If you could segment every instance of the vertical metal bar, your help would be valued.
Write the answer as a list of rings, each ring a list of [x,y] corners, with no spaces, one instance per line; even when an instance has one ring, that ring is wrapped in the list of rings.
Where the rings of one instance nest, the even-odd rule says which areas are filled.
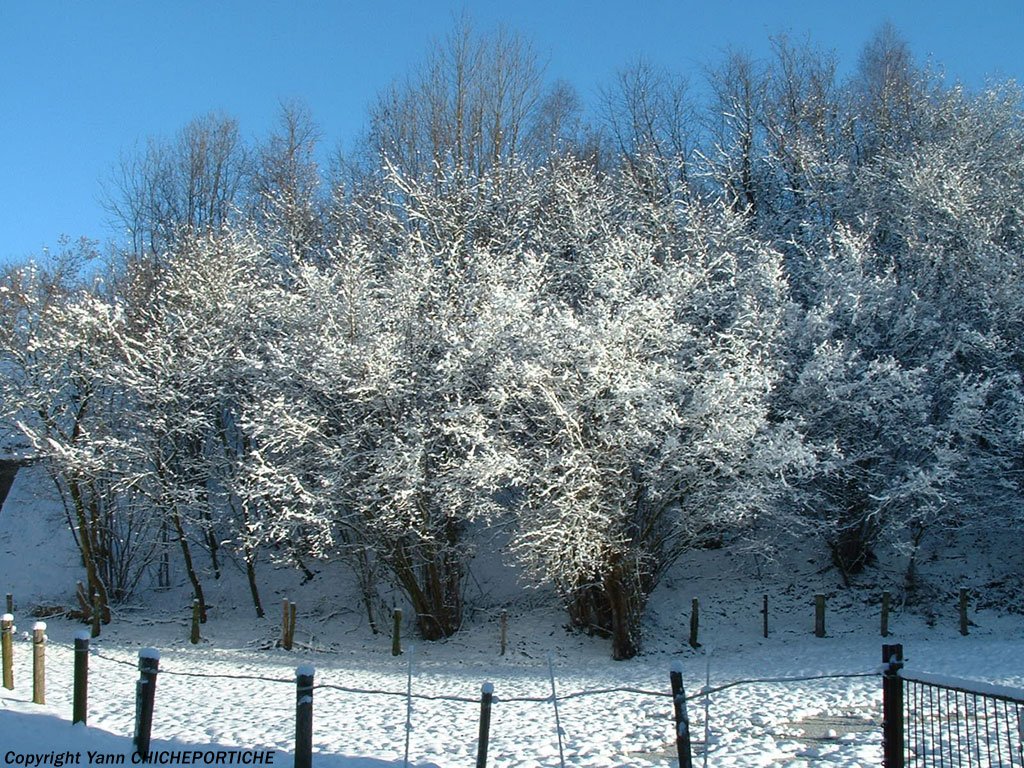
[[[978,698],[976,694],[972,694],[973,715],[975,738],[973,739],[968,738],[968,748],[970,748],[972,740],[975,746],[976,757],[979,765],[981,761],[980,730],[980,726],[978,718]]]
[[[902,667],[902,645],[898,644],[890,645],[886,643],[883,647],[883,662],[886,666],[883,677],[883,751],[885,768],[904,768],[904,717],[903,684],[899,672]]]
[[[86,724],[87,720],[89,639],[89,631],[81,631],[76,636],[74,642],[74,679],[73,702],[73,723],[79,723]]]
[[[478,748],[476,768],[486,768],[487,757],[489,742],[489,733],[493,695],[493,685],[489,682],[485,682],[482,687],[481,698],[481,712],[479,729]]]
[[[137,683],[136,692],[136,724],[133,742],[136,749],[136,753],[143,761],[148,757],[150,744],[154,710],[156,682],[159,669],[160,652],[152,648],[145,648],[139,651],[139,662],[140,678]]]
[[[296,711],[294,768],[312,768],[313,697],[315,669],[310,665],[302,665],[296,669]]]
[[[564,732],[561,726],[558,704],[558,700],[553,665],[553,653],[548,652],[548,661],[550,681],[552,696],[551,695],[554,710],[557,738],[558,738],[559,758],[561,768],[565,768],[565,763],[563,741]]]
[[[686,706],[685,693],[682,681],[682,666],[680,662],[674,662],[670,672],[670,681],[674,707],[675,737],[679,768],[692,768],[692,752],[689,717]]]

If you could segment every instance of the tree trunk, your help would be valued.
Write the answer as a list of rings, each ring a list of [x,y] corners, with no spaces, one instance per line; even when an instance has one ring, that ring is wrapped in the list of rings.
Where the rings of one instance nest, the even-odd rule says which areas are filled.
[[[81,486],[77,479],[67,479],[68,492],[71,499],[76,519],[79,529],[77,537],[85,569],[90,599],[98,594],[102,623],[109,624],[111,620],[108,592],[100,574],[100,567],[96,559],[95,544],[97,534],[92,529],[89,517],[86,512],[86,504]]]
[[[246,572],[251,595],[255,609],[258,618],[263,618],[265,614],[261,601],[256,578],[255,568],[256,552],[254,548],[246,544],[243,549],[246,568]]]
[[[421,545],[414,556],[403,542],[394,547],[389,566],[395,575],[399,585],[408,597],[416,613],[418,631],[425,640],[440,640],[451,636],[460,628],[462,619],[461,566],[454,555],[438,551],[434,546]]]
[[[599,582],[582,585],[569,596],[567,606],[572,626],[593,635],[610,638],[612,642],[612,657],[616,660],[625,660],[635,657],[641,649],[641,618],[647,595],[652,587],[640,574],[622,565],[620,561],[609,566],[608,571]]]
[[[200,623],[205,623],[207,619],[207,609],[202,586],[195,569],[191,553],[183,527],[180,515],[175,507],[172,513],[172,521],[179,540],[187,573],[193,588],[195,599],[199,601],[200,611]]]
[[[607,596],[612,620],[611,624],[612,656],[613,660],[627,660],[636,656],[640,650],[641,628],[640,624],[642,596],[638,592],[639,587],[630,579],[623,579],[622,574],[614,573],[605,579],[605,592]]]

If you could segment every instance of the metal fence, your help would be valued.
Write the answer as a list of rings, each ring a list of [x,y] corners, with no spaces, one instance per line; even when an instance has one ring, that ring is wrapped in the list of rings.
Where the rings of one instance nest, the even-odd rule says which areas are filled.
[[[884,674],[883,679],[883,748],[886,768],[902,768],[912,766],[1024,767],[1024,690],[950,677],[907,671],[903,668],[902,645],[885,645],[883,649]]]

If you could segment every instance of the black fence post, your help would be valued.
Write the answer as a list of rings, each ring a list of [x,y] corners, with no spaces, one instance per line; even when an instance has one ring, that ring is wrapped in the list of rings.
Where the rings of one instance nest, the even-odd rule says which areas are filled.
[[[680,662],[674,662],[670,672],[670,678],[674,709],[674,716],[676,731],[676,742],[679,768],[692,768],[692,756],[689,719],[686,707],[686,702],[682,679],[682,666]]]
[[[393,614],[392,643],[392,655],[397,656],[402,655],[401,640],[401,626],[403,613],[401,609],[395,608]]]
[[[815,595],[815,628],[814,633],[816,637],[822,638],[826,636],[825,624],[826,602],[826,595],[819,593]]]
[[[89,655],[89,631],[80,631],[76,636],[74,642],[74,679],[73,702],[73,723],[79,723],[86,724],[87,718],[88,661]]]
[[[763,594],[763,605],[762,609],[763,619],[763,637],[768,639],[769,635],[769,598],[768,594]]]
[[[190,643],[194,645],[199,643],[201,639],[200,630],[201,607],[198,599],[194,599],[192,603],[191,629],[190,632]]]
[[[296,718],[294,768],[311,768],[312,764],[313,701],[313,693],[315,669],[310,665],[301,665],[296,670]]]
[[[133,743],[140,758],[145,760],[149,754],[155,699],[156,680],[159,669],[159,650],[152,648],[144,648],[139,651],[139,663],[140,677],[137,682],[136,693],[136,725]]]
[[[505,657],[507,648],[507,638],[508,616],[507,610],[503,609],[500,615],[500,655]]]
[[[476,764],[476,768],[486,768],[487,755],[489,742],[489,733],[493,695],[493,684],[489,682],[485,682],[482,687],[480,724],[479,729],[478,751]]]
[[[699,623],[699,602],[698,598],[693,598],[691,602],[690,627],[689,643],[690,647],[695,649],[701,646],[698,641]]]
[[[888,768],[904,768],[904,722],[903,699],[903,681],[900,674],[903,664],[903,649],[901,644],[885,644],[882,650],[884,668],[883,675],[883,767]]]

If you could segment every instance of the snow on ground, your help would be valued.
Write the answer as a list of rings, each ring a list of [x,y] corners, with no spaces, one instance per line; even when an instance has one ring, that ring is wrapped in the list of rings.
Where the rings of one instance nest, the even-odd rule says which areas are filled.
[[[153,732],[153,750],[274,750],[274,766],[293,764],[296,666],[313,664],[318,685],[382,691],[396,695],[353,693],[320,686],[314,692],[314,764],[319,768],[343,768],[403,765],[406,739],[406,688],[411,660],[413,694],[457,696],[469,701],[413,699],[408,737],[410,766],[471,766],[476,756],[480,689],[485,680],[495,684],[489,765],[526,768],[561,764],[553,703],[513,701],[521,697],[544,699],[551,693],[549,657],[558,690],[565,766],[675,766],[669,671],[673,660],[682,662],[693,732],[695,765],[730,766],[880,766],[881,643],[903,642],[909,668],[1024,688],[1024,617],[1004,611],[974,611],[970,636],[959,636],[953,592],[932,618],[896,609],[890,623],[895,636],[879,638],[877,602],[870,591],[843,590],[819,557],[795,551],[773,565],[727,549],[696,554],[674,571],[651,600],[644,655],[627,663],[610,661],[607,641],[566,633],[562,616],[540,592],[509,602],[500,577],[481,577],[470,589],[471,610],[464,630],[447,642],[418,644],[399,657],[390,656],[390,637],[370,633],[342,574],[326,567],[306,586],[291,572],[263,570],[269,618],[255,619],[240,570],[231,567],[221,581],[207,580],[211,612],[199,646],[188,643],[189,594],[184,583],[167,592],[149,591],[125,608],[92,644],[88,727],[70,725],[74,635],[82,626],[65,618],[48,618],[47,705],[31,704],[31,605],[72,604],[75,556],[53,542],[62,520],[26,494],[25,480],[11,491],[19,501],[0,512],[0,541],[4,566],[0,590],[16,594],[15,690],[0,690],[0,755],[8,766],[19,755],[72,751],[86,764],[90,754],[131,755],[139,649],[152,645],[161,651]],[[282,596],[298,603],[297,648],[290,652],[275,647]],[[829,595],[828,637],[813,637],[813,593]],[[690,597],[701,597],[701,648],[688,648]],[[712,693],[705,702],[700,689],[745,680],[823,676],[827,679],[746,683]],[[509,609],[509,653],[498,655],[498,610]],[[761,593],[770,593],[771,636],[762,638]],[[621,690],[579,697],[578,692],[630,688],[662,695]]]

